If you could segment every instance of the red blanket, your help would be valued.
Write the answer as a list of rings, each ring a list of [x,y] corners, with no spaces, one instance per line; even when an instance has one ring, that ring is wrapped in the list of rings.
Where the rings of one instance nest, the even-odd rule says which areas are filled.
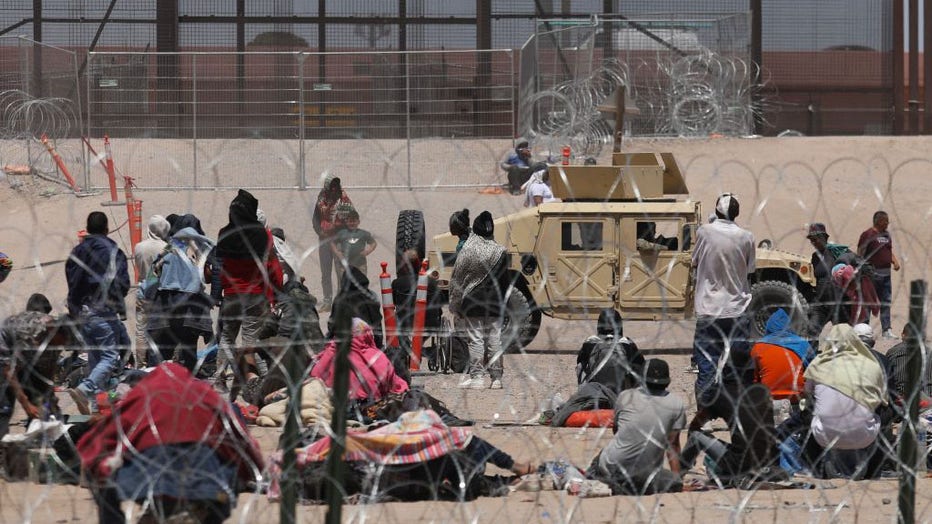
[[[231,406],[207,382],[194,379],[184,367],[174,363],[167,363],[159,366],[135,386],[126,397],[115,405],[111,414],[100,421],[80,439],[77,445],[83,469],[98,478],[108,477],[136,453],[155,446],[172,444],[201,443],[213,447],[221,458],[237,464],[240,479],[251,480],[265,467],[257,442],[250,436]]]

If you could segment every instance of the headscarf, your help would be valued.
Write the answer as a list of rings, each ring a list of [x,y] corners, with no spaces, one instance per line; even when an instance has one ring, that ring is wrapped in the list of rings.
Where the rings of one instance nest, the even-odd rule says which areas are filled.
[[[198,234],[203,235],[205,234],[199,219],[194,214],[184,214],[186,215],[179,216],[175,215],[175,220],[168,220],[171,225],[168,236],[173,236],[182,229],[187,228],[193,228]]]
[[[765,334],[760,340],[760,342],[774,345],[782,347],[794,352],[801,360],[804,368],[808,366],[814,356],[808,341],[798,335],[789,328],[790,322],[790,318],[784,309],[779,308],[770,316],[765,326]]]
[[[475,220],[472,228],[474,233],[485,239],[492,239],[494,234],[494,222],[491,213],[488,211],[483,211]]]
[[[353,317],[351,324],[351,338],[349,360],[350,367],[349,380],[349,394],[351,399],[362,399],[377,400],[391,393],[401,393],[408,390],[408,384],[397,375],[391,362],[385,354],[376,346],[373,331],[370,325],[358,317]],[[335,360],[339,341],[335,339],[329,342],[318,356],[317,361],[310,371],[310,376],[321,380],[329,387],[333,387]]]
[[[229,224],[220,230],[217,245],[217,255],[222,258],[253,258],[261,261],[266,255],[268,247],[268,234],[257,218],[258,200],[247,191],[240,189],[237,195],[231,203],[229,210]]]
[[[470,293],[486,278],[490,276],[490,272],[501,263],[506,254],[505,248],[490,238],[484,238],[475,231],[476,224],[474,224],[474,231],[467,239],[457,257],[451,278],[450,293],[450,312],[458,313],[464,297]]]
[[[839,324],[832,327],[828,334],[823,337],[820,343],[821,350],[807,368],[804,375],[807,382],[818,383],[833,388],[873,411],[881,404],[887,404],[886,378],[880,364],[849,324]]]
[[[146,234],[147,232],[147,239],[154,240],[167,241],[170,236],[171,225],[166,218],[160,215],[153,215],[148,219]]]
[[[597,322],[597,333],[600,335],[612,335],[618,337],[623,337],[622,318],[616,309],[606,308],[600,312]]]

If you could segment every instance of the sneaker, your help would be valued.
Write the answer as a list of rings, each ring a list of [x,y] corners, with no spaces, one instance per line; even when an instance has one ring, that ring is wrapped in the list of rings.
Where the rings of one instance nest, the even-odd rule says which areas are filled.
[[[500,378],[494,378],[493,380],[492,378],[490,385],[490,389],[502,389],[503,387],[502,382]]]
[[[326,297],[321,301],[319,308],[318,307],[319,312],[327,312],[331,311],[332,305],[332,298]]]
[[[700,372],[699,371],[698,367],[694,365],[691,365],[683,370],[687,373],[693,374],[697,374]]]
[[[75,404],[79,412],[83,415],[90,415],[91,411],[90,400],[84,392],[78,388],[68,389],[68,392]]]
[[[485,389],[485,385],[484,378],[480,376],[470,376],[459,383],[458,387],[461,389]]]
[[[892,329],[888,328],[882,332],[882,338],[884,339],[895,340],[899,339],[899,337],[893,333]]]

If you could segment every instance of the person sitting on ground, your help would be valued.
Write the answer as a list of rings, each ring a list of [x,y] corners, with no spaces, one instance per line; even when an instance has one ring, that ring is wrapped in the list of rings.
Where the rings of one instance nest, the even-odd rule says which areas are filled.
[[[549,425],[563,427],[574,412],[601,409],[616,409],[615,401],[621,391],[639,386],[644,363],[644,358],[633,341],[623,335],[622,318],[616,310],[608,308],[600,312],[597,323],[597,334],[586,339],[579,351],[577,358],[576,373],[579,386],[576,392],[563,404],[555,408],[552,414],[546,411],[541,422],[546,425],[549,417]]]
[[[58,359],[62,350],[75,344],[75,333],[67,316],[55,318],[44,312],[28,310],[6,318],[0,325],[0,438],[7,434],[15,403],[19,403],[29,420],[43,418],[49,415],[61,416],[61,414],[53,388]]]
[[[769,389],[765,385],[753,383],[753,369],[749,351],[738,348],[732,348],[726,355],[721,380],[714,382],[707,394],[699,401],[698,412],[688,426],[687,442],[681,454],[681,470],[686,471],[692,468],[700,450],[706,454],[705,466],[709,474],[721,486],[737,486],[760,480],[783,480],[787,476],[778,466],[778,448],[774,423],[773,404]],[[730,442],[724,442],[701,428],[705,423],[719,417],[727,422],[730,433]]]
[[[371,327],[376,346],[381,350],[384,346],[384,338],[382,326],[382,309],[379,297],[369,289],[370,280],[357,268],[350,266],[343,276],[340,285],[338,296],[342,304],[348,305],[351,310],[347,313],[351,317],[358,317],[364,321]],[[335,327],[336,311],[329,316],[327,325],[328,331],[327,338],[333,338],[335,334]]]
[[[910,393],[906,387],[908,371],[909,351],[908,345],[906,339],[909,333],[909,324],[905,324],[901,332],[901,341],[886,351],[886,357],[890,365],[890,373],[892,377],[894,389],[897,395],[901,398],[905,399],[909,397]],[[932,365],[926,364],[924,367],[924,372],[920,382],[920,391],[922,396],[927,397],[932,397]],[[923,346],[928,349],[928,343]],[[926,355],[926,360],[930,357]]]
[[[774,400],[788,399],[796,404],[804,390],[803,371],[815,355],[809,343],[790,329],[790,318],[784,309],[778,308],[765,323],[765,335],[752,346],[751,355],[755,369],[755,382],[763,384],[769,389]]]
[[[615,436],[593,461],[588,476],[604,482],[612,487],[613,494],[638,495],[682,491],[682,483],[679,460],[680,450],[680,432],[686,427],[685,404],[679,396],[666,390],[670,383],[669,367],[666,361],[659,359],[649,359],[644,367],[643,386],[622,391],[615,402],[614,430]],[[668,460],[670,470],[663,469],[664,454]]]
[[[854,329],[846,324],[838,324],[823,338],[821,351],[809,365],[805,373],[807,399],[806,410],[811,416],[811,438],[803,451],[816,476],[858,478],[869,473],[866,467],[869,459],[872,455],[882,426],[881,416],[877,413],[877,409],[888,402],[887,384],[882,365],[858,336]]]
[[[557,201],[552,192],[550,184],[550,177],[546,163],[540,162],[535,164],[531,169],[532,173],[530,179],[522,187],[525,192],[526,197],[524,207],[536,207],[543,203]]]
[[[349,376],[349,392],[348,399],[352,401],[376,401],[390,394],[403,393],[409,389],[407,382],[397,375],[393,366],[386,355],[375,344],[373,329],[362,319],[354,316],[351,327],[351,342],[349,356],[350,371]],[[321,379],[328,387],[333,388],[335,362],[339,341],[335,339],[327,343],[324,349],[316,358],[310,372],[310,377]],[[339,299],[334,303],[340,303]]]
[[[507,173],[508,185],[510,190],[513,195],[521,194],[521,187],[528,179],[530,175],[530,170],[531,150],[527,141],[521,141],[516,146],[514,152],[510,153],[506,159],[500,165],[501,169]]]
[[[237,501],[238,493],[261,477],[264,466],[261,450],[230,403],[226,401],[206,382],[195,379],[187,369],[175,363],[163,363],[149,373],[133,387],[111,412],[90,428],[77,443],[83,471],[91,481],[101,523],[125,522],[120,501],[150,502],[159,521],[186,510],[199,517],[201,522],[219,523],[228,518]]]
[[[51,314],[53,308],[48,298],[44,294],[38,293],[33,293],[27,300],[26,311],[39,312],[45,314]]]

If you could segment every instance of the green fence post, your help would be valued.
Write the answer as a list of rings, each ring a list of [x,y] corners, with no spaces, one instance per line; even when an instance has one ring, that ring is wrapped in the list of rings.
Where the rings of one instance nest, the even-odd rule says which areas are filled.
[[[920,375],[923,361],[925,360],[920,352],[925,350],[923,341],[925,332],[924,317],[924,304],[926,293],[926,282],[921,279],[910,282],[910,296],[909,321],[906,340],[907,348],[907,373],[905,389],[907,393],[907,411],[902,425],[898,451],[900,472],[898,506],[898,522],[902,524],[911,524],[915,522],[915,496],[917,469],[917,444],[916,427],[918,420],[918,405],[920,386]]]

